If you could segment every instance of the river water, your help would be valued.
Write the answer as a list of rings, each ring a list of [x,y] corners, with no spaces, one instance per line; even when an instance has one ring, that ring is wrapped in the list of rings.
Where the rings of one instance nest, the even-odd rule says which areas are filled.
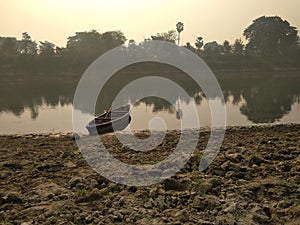
[[[240,75],[236,73],[233,75],[227,72],[226,74],[220,74],[217,78],[224,94],[227,117],[227,126],[244,126],[258,124],[295,123],[300,123],[300,76],[299,72],[276,72],[244,73]],[[72,103],[76,82],[62,82],[38,80],[27,82],[26,79],[6,79],[1,82],[0,87],[0,134],[20,134],[46,132],[68,132],[72,131],[72,113],[73,107]],[[162,125],[157,118],[163,119],[165,125],[164,129],[180,129],[181,125],[181,119],[188,121],[189,128],[197,128],[193,122],[189,123],[189,113],[194,104],[195,105],[199,116],[200,125],[208,128],[211,124],[211,114],[208,104],[208,100],[200,89],[188,85],[184,87],[189,90],[190,98],[183,98],[180,94],[172,96],[172,102],[168,102],[162,99],[154,97],[145,98],[132,106],[131,113],[132,120],[130,124],[130,130],[136,130],[153,129],[162,129]],[[97,111],[100,113],[107,109],[109,105],[106,104]],[[80,109],[73,109],[79,113],[83,114],[87,113]],[[128,102],[134,103],[135,99],[127,99]],[[220,101],[220,99],[217,98],[209,100],[214,101]],[[178,117],[179,111],[184,113]],[[88,117],[93,115],[85,115]]]

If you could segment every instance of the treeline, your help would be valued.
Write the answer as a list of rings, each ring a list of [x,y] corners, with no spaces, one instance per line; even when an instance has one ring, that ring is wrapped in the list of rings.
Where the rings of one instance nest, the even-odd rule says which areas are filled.
[[[47,41],[41,41],[38,43],[32,39],[28,33],[26,32],[22,34],[22,39],[18,40],[14,37],[0,37],[0,66],[2,70],[14,72],[20,70],[24,70],[28,71],[37,70],[43,72],[43,70],[48,72],[53,71],[61,71],[63,72],[83,70],[93,61],[99,56],[109,50],[125,43],[126,39],[124,35],[121,31],[111,31],[103,33],[100,33],[95,30],[85,32],[76,32],[75,36],[68,37],[68,41],[66,47],[60,47]]]
[[[195,38],[195,43],[186,43],[184,46],[203,58],[212,69],[278,69],[300,68],[300,48],[298,32],[296,28],[292,26],[286,21],[277,16],[267,17],[263,16],[254,20],[252,24],[245,29],[242,33],[247,43],[243,43],[242,38],[236,39],[233,44],[226,40],[221,44],[215,41],[205,42],[201,36]],[[70,72],[82,72],[99,56],[109,50],[120,45],[124,45],[127,39],[121,31],[111,31],[100,33],[95,30],[81,32],[76,32],[74,36],[69,36],[66,47],[60,47],[47,41],[35,42],[27,32],[22,33],[22,39],[18,40],[14,37],[0,37],[0,71],[8,73],[18,71],[25,72],[37,71]],[[175,43],[179,42],[179,36],[183,29],[183,23],[179,22],[177,25],[177,29],[162,33],[158,33],[143,41],[154,40],[162,40]],[[140,45],[131,39],[125,47]]]

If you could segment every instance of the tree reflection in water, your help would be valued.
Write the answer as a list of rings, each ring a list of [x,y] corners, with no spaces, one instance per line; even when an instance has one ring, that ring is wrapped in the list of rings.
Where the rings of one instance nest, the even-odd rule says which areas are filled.
[[[297,72],[250,72],[246,73],[234,73],[217,74],[217,78],[223,91],[224,97],[227,103],[231,98],[234,105],[240,105],[240,113],[246,116],[248,120],[254,123],[271,123],[279,120],[291,111],[291,106],[296,103],[300,103],[300,77]],[[55,78],[44,78],[25,80],[18,80],[14,78],[7,78],[1,81],[0,86],[0,112],[5,112],[12,113],[16,116],[21,116],[26,108],[30,110],[32,119],[36,119],[39,115],[39,108],[45,106],[50,106],[54,108],[58,106],[71,105],[72,101],[78,79],[59,79]],[[175,115],[179,120],[182,116],[182,111],[178,102],[188,103],[193,100],[196,105],[201,105],[202,101],[206,99],[200,88],[183,73],[177,70],[166,74],[165,78],[172,79],[184,88],[191,97],[185,100],[179,93],[177,95],[171,96],[172,102],[168,102],[162,99],[154,97],[148,97],[143,99],[135,104],[137,106],[142,102],[147,106],[152,107],[153,112],[158,112],[163,111]],[[127,76],[120,82],[119,76],[104,87],[110,90],[111,96],[99,96],[100,101],[97,103],[96,112],[100,113],[109,108],[113,99],[122,87],[136,78],[130,74],[124,74]],[[137,90],[136,99],[129,99],[123,96],[124,103],[130,101],[135,102],[141,90]],[[154,74],[145,74],[141,76],[148,76]],[[107,93],[104,89],[103,93]]]

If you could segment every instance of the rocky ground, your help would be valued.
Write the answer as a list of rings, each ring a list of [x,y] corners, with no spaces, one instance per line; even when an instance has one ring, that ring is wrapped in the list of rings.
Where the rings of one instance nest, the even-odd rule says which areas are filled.
[[[201,132],[196,151],[194,155],[183,169],[174,176],[160,183],[149,186],[140,187],[128,186],[111,182],[95,172],[83,158],[70,134],[37,134],[18,136],[0,136],[0,224],[114,224],[201,224],[205,225],[214,224],[283,224],[296,225],[300,224],[300,125],[278,125],[259,127],[240,127],[228,128],[220,152],[208,169],[203,172],[197,170],[201,154],[205,148],[210,132]],[[121,145],[113,135],[105,135],[101,137],[105,145],[114,156],[124,162],[134,164],[150,164],[166,158],[176,146],[180,133],[176,131],[170,131],[163,142],[153,151],[137,153]],[[141,132],[135,135],[141,138],[147,137],[147,132]]]

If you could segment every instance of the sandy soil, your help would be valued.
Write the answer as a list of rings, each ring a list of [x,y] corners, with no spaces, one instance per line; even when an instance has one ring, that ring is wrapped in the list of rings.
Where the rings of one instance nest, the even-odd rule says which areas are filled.
[[[174,176],[160,183],[149,186],[141,187],[127,186],[109,181],[96,172],[90,167],[81,154],[70,134],[33,134],[20,136],[16,135],[0,135],[0,224],[114,224],[226,224],[300,224],[300,125],[288,125],[267,126],[259,127],[240,127],[228,128],[220,152],[208,169],[203,172],[196,170],[209,136],[209,132],[201,132],[196,151],[193,156],[183,169]],[[170,130],[162,144],[152,151],[148,152],[136,152],[124,147],[113,135],[105,135],[101,138],[112,155],[124,162],[134,164],[152,164],[167,157],[177,145],[180,132]],[[147,137],[147,132],[141,132],[136,135],[141,138]]]

